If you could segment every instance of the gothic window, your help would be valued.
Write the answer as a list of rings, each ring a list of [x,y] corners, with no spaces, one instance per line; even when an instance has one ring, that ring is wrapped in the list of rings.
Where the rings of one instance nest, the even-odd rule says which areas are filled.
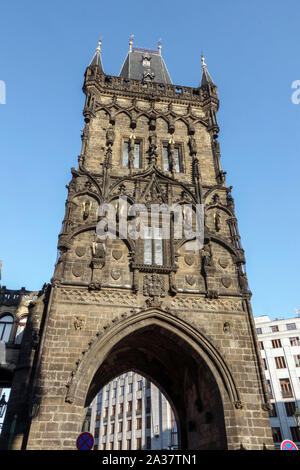
[[[9,342],[12,328],[13,324],[13,317],[10,315],[6,315],[0,318],[0,340],[4,342]]]
[[[126,167],[129,168],[130,164],[130,153],[132,150],[133,154],[133,168],[141,168],[141,142],[137,141],[135,141],[134,145],[131,147],[130,141],[125,141],[123,142],[122,163],[122,167]]]
[[[144,242],[144,264],[151,265],[159,265],[159,266],[163,265],[163,250],[162,227],[154,227],[152,230],[152,227],[145,227]],[[151,235],[153,231],[153,236]]]
[[[182,149],[180,145],[176,144],[175,143],[173,150],[173,160],[174,168],[175,172],[179,173],[183,171],[183,164]],[[172,154],[171,149],[169,145],[163,145],[162,153],[163,161],[163,170],[166,171],[172,171]]]

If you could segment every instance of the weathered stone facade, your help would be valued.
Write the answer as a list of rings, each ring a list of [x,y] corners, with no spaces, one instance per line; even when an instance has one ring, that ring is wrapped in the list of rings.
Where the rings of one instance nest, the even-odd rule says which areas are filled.
[[[72,179],[69,185],[65,216],[58,244],[60,255],[51,283],[32,306],[31,313],[39,338],[26,383],[29,392],[9,406],[1,446],[7,446],[10,423],[18,407],[26,407],[28,414],[17,422],[12,448],[43,449],[73,449],[89,403],[104,385],[119,374],[133,370],[146,376],[160,387],[176,411],[181,449],[260,449],[273,447],[268,415],[269,404],[258,350],[247,281],[243,268],[245,261],[237,226],[231,189],[226,187],[225,174],[221,168],[216,114],[219,102],[216,88],[204,65],[201,86],[197,88],[177,87],[168,83],[156,83],[150,69],[141,80],[129,78],[108,76],[103,72],[99,49],[86,72],[83,90],[86,95],[84,110],[85,125],[82,136],[82,148],[77,169],[72,168]],[[117,204],[120,196],[126,196],[128,203],[157,204],[205,204],[204,247],[195,251],[186,250],[186,239],[164,240],[162,246],[163,263],[145,262],[144,241],[118,238],[102,242],[96,237],[97,211],[100,203]],[[128,146],[128,162],[124,165],[124,144]],[[32,346],[28,342],[28,355]],[[166,166],[165,155],[170,159]]]

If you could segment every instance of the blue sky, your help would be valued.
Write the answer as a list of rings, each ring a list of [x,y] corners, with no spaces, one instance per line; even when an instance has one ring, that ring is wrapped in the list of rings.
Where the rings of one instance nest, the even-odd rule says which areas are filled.
[[[11,288],[38,289],[52,277],[56,256],[57,238],[63,218],[71,167],[76,167],[81,147],[80,132],[84,125],[82,114],[84,96],[81,90],[84,72],[94,53],[99,36],[103,36],[102,57],[105,72],[117,76],[127,52],[129,34],[135,34],[134,46],[157,48],[157,39],[162,38],[162,53],[174,85],[198,86],[201,76],[201,50],[205,56],[209,71],[218,87],[221,108],[218,113],[223,170],[227,172],[227,186],[232,185],[242,243],[246,253],[248,280],[253,293],[252,304],[255,315],[268,314],[272,317],[293,316],[300,305],[299,290],[299,180],[300,174],[299,151],[300,106],[292,103],[292,82],[300,79],[299,29],[300,3],[295,0],[216,0],[212,2],[197,0],[183,2],[162,0],[122,2],[78,1],[25,2],[13,0],[2,5],[0,23],[0,79],[6,83],[6,105],[0,104],[1,142],[1,161],[0,186],[1,208],[0,256],[3,261],[1,284]]]

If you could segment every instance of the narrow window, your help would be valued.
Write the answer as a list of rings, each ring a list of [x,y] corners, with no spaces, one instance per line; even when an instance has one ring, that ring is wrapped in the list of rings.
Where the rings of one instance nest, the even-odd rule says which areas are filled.
[[[273,428],[272,426],[272,429],[273,441],[277,443],[282,441],[281,431],[279,427],[275,427]]]

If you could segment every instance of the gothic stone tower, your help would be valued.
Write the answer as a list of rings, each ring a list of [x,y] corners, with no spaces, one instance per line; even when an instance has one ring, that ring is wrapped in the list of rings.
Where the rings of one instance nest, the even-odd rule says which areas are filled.
[[[58,244],[60,254],[52,281],[31,306],[31,317],[24,340],[22,378],[16,370],[12,391],[13,403],[8,408],[2,446],[10,437],[12,448],[43,449],[74,449],[88,405],[102,387],[115,377],[129,370],[136,371],[153,381],[163,392],[173,407],[178,425],[180,448],[188,449],[260,449],[273,447],[268,415],[269,404],[257,343],[246,276],[243,267],[245,260],[238,230],[231,189],[226,186],[225,173],[221,168],[217,116],[219,102],[216,88],[203,60],[201,84],[195,88],[173,85],[161,54],[161,45],[155,51],[131,47],[118,77],[105,75],[102,65],[100,45],[86,71],[83,89],[86,99],[83,112],[85,123],[77,169],[72,168],[72,178],[68,188],[65,216]],[[98,208],[101,203],[111,203],[116,209],[118,234],[120,213],[119,198],[126,196],[128,204],[176,204],[205,205],[204,245],[195,251],[186,250],[186,238],[169,240],[161,239],[159,227],[153,238],[137,239],[116,237],[100,240],[97,236]],[[14,416],[16,429],[13,438],[8,430]]]

